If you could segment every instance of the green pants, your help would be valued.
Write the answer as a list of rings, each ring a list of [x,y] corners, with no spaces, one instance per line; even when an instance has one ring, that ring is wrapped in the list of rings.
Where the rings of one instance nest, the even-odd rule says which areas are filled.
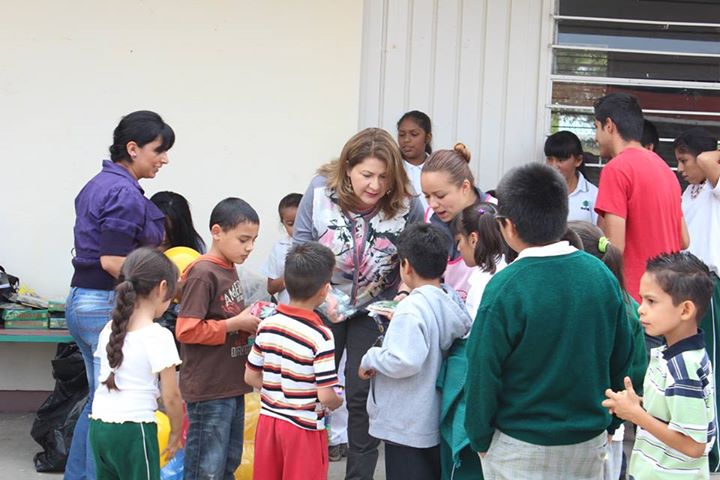
[[[701,327],[704,333],[707,353],[713,368],[715,384],[715,393],[716,397],[715,401],[716,407],[715,413],[716,421],[720,421],[718,418],[718,390],[720,383],[720,351],[717,350],[720,345],[720,280],[717,276],[713,275],[715,285],[711,302],[701,322]],[[717,437],[709,454],[710,472],[720,472],[720,454]]]
[[[160,480],[160,460],[156,423],[137,423],[133,422],[115,423],[108,423],[93,419],[90,424],[89,438],[95,460],[97,480]]]

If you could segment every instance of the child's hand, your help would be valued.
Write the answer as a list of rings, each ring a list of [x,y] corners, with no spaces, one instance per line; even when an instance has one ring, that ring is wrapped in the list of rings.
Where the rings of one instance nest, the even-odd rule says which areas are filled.
[[[324,387],[318,389],[318,399],[322,407],[327,411],[332,411],[340,407],[343,403],[343,398],[336,393],[333,387]]]
[[[403,300],[408,297],[411,290],[408,286],[408,285],[403,282],[399,285],[398,293],[397,293],[393,300],[399,302]]]
[[[363,367],[359,367],[358,375],[360,379],[364,380],[368,380],[371,378],[376,376],[376,371],[373,369],[364,369]]]
[[[255,334],[261,320],[257,317],[250,314],[249,312],[252,307],[248,307],[237,315],[226,320],[227,324],[227,331],[242,331],[251,334]]]
[[[161,458],[167,454],[167,461],[173,458],[177,451],[183,447],[182,442],[182,430],[174,431],[176,430],[171,430],[167,446],[161,453],[160,456]]]
[[[624,381],[626,389],[624,391],[614,392],[608,388],[605,393],[607,398],[601,405],[608,408],[609,412],[620,418],[634,423],[638,413],[642,412],[641,402],[640,398],[635,392],[630,377],[625,377]]]

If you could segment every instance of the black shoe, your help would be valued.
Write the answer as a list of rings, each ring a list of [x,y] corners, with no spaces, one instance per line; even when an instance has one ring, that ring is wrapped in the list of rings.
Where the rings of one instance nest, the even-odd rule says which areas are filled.
[[[338,445],[330,446],[329,449],[329,453],[328,457],[330,462],[336,462],[341,460],[342,458],[347,456],[347,444],[343,443]]]

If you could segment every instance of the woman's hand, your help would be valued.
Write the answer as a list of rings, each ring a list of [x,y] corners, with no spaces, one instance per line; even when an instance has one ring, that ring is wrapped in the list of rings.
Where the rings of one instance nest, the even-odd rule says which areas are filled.
[[[118,256],[104,255],[100,257],[101,267],[109,274],[114,278],[118,278],[120,274],[121,269],[124,262],[125,258],[124,256]]]

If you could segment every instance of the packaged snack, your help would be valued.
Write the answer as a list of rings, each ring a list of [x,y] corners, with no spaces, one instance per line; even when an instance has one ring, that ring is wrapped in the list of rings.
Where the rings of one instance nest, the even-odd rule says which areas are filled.
[[[277,305],[271,302],[263,301],[258,301],[253,303],[250,310],[250,314],[261,319],[264,319],[275,314],[277,310]]]
[[[391,318],[399,302],[392,300],[380,300],[382,301],[377,301],[371,304],[366,307],[372,316],[373,313],[383,316],[389,319]]]
[[[350,297],[343,292],[335,288],[331,288],[325,302],[318,307],[318,310],[333,323],[341,323],[351,316],[356,313],[357,309],[353,306],[352,306]]]

